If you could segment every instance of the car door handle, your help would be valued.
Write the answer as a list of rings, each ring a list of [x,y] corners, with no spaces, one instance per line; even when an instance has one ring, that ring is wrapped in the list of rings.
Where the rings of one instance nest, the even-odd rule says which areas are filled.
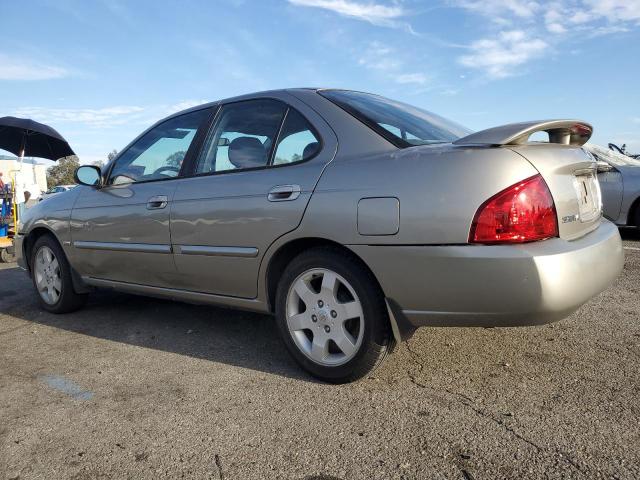
[[[166,207],[168,203],[168,197],[164,195],[159,195],[150,198],[147,203],[147,209],[151,210],[152,209],[162,209]]]
[[[291,201],[296,199],[300,196],[301,192],[301,187],[298,185],[279,185],[274,187],[269,191],[268,196],[268,200],[273,202],[282,201]]]

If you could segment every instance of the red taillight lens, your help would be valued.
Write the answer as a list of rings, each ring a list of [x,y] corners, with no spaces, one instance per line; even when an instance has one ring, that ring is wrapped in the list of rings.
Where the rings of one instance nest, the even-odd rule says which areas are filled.
[[[538,174],[522,181],[500,192],[481,205],[474,218],[470,233],[469,242],[474,243],[521,243],[544,239],[558,236],[557,215],[552,195],[542,176]]]

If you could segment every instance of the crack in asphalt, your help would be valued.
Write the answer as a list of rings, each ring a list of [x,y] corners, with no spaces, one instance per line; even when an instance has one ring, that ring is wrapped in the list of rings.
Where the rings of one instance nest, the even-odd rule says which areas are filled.
[[[214,458],[215,464],[217,468],[219,479],[220,480],[224,480],[224,478],[222,466],[220,458],[218,454],[215,454]]]
[[[518,439],[526,443],[531,446],[539,452],[543,452],[545,449],[516,431],[513,427],[507,425],[501,420],[496,418],[485,410],[474,406],[474,400],[464,394],[452,391],[448,389],[444,389],[443,391],[453,397],[455,397],[458,402],[474,411],[476,415],[489,420],[498,425]],[[413,349],[407,340],[404,344],[410,354],[419,374],[423,372],[424,368],[420,355]],[[581,466],[567,455],[556,449],[561,459],[570,465],[579,472],[582,476],[587,477],[587,475]],[[410,381],[419,388],[428,389],[437,393],[438,390],[418,380],[415,372],[407,371]]]

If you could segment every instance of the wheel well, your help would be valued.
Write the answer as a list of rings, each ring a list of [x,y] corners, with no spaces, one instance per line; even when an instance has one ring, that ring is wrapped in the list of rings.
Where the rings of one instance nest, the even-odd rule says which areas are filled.
[[[39,238],[45,235],[50,235],[59,243],[56,237],[51,231],[46,228],[42,227],[37,227],[31,231],[24,241],[23,247],[25,262],[30,271],[31,269],[31,259],[32,249],[36,242]]]
[[[269,263],[267,270],[266,286],[267,290],[269,309],[273,313],[275,309],[275,301],[279,279],[287,266],[297,255],[308,249],[318,247],[330,247],[341,251],[352,258],[360,264],[370,273],[375,282],[377,287],[384,296],[383,291],[378,281],[372,271],[364,261],[350,249],[336,242],[320,238],[303,238],[294,240],[280,247],[272,257]]]
[[[634,200],[631,206],[628,214],[627,225],[634,225],[640,227],[640,224],[638,224],[639,218],[638,212],[640,208],[640,196]]]

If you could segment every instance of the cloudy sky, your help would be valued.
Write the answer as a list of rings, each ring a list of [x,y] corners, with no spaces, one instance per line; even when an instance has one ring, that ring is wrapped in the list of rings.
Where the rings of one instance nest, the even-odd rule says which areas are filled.
[[[549,118],[580,118],[595,124],[594,141],[624,143],[640,153],[640,0],[563,0],[553,1],[499,0],[214,0],[170,2],[155,0],[122,1],[46,0],[23,2],[0,0],[0,115],[26,116],[52,125],[68,139],[84,163],[104,159],[111,149],[120,149],[145,128],[167,114],[198,103],[264,89],[303,86],[331,86],[375,92],[437,112],[475,130],[515,121]]]

